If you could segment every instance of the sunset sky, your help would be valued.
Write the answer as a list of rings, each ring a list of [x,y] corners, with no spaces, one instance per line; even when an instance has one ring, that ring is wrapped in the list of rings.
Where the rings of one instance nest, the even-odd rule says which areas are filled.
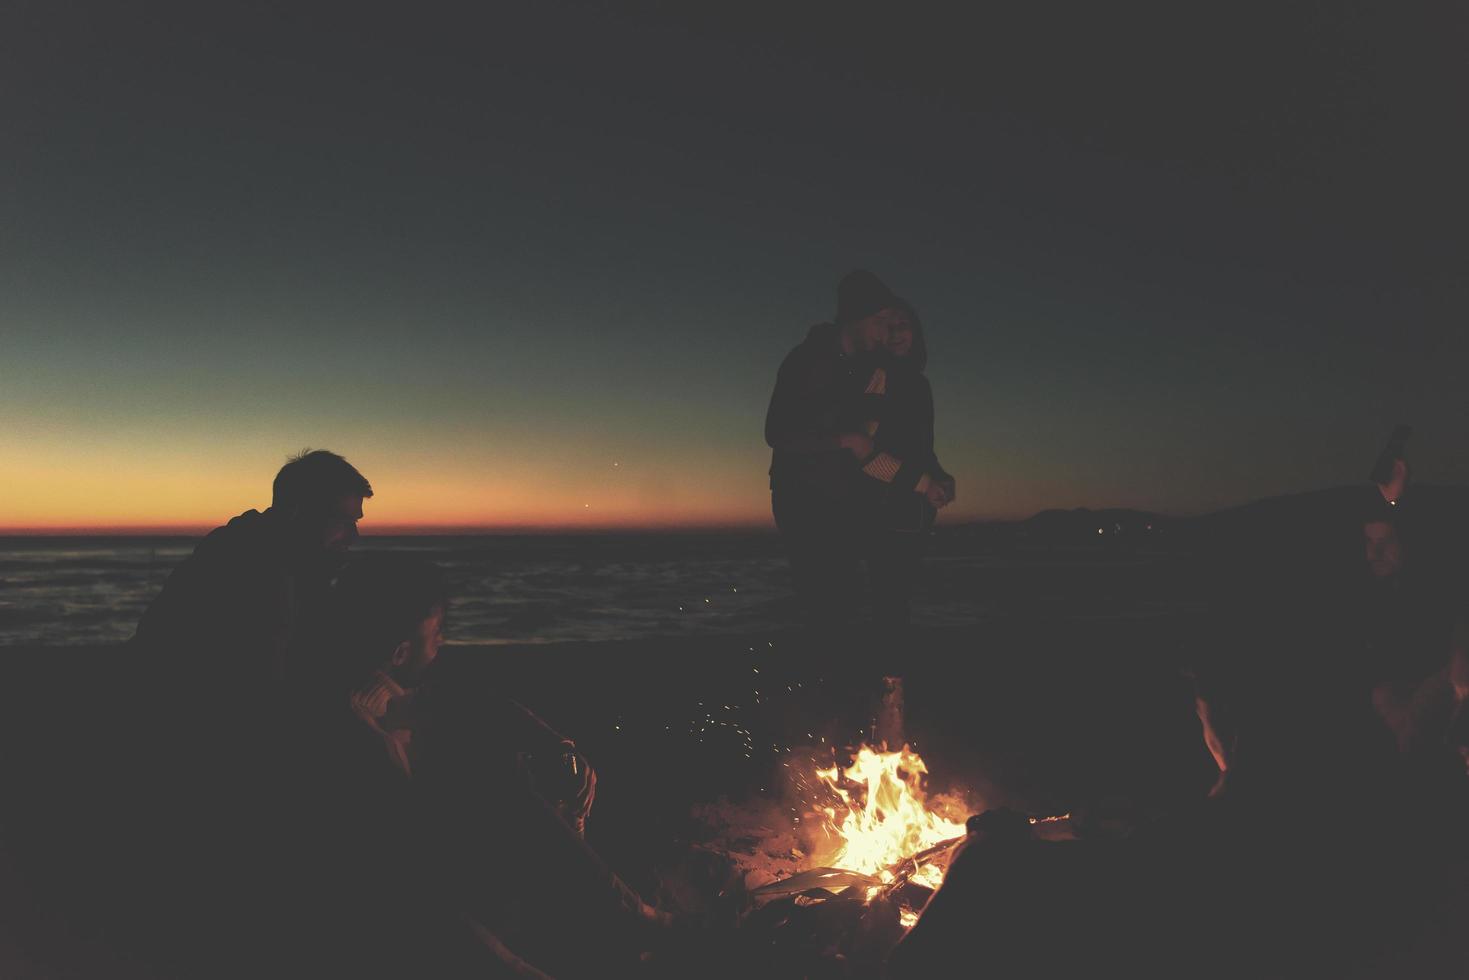
[[[343,453],[376,487],[362,528],[769,525],[763,417],[779,361],[813,323],[831,318],[839,275],[870,267],[917,306],[929,334],[939,457],[958,479],[959,501],[943,520],[1025,516],[1045,507],[1130,506],[1188,515],[1275,494],[1360,481],[1396,421],[1415,425],[1411,456],[1423,480],[1469,484],[1469,365],[1464,24],[1391,5],[1269,5],[1258,18],[1237,5],[1074,6],[994,14],[964,25],[898,5],[742,6],[738,14],[695,20],[688,4],[591,5],[556,1],[363,11],[363,5],[18,3],[0,19],[0,530],[206,528],[269,500],[269,481],[288,455],[309,446]]]

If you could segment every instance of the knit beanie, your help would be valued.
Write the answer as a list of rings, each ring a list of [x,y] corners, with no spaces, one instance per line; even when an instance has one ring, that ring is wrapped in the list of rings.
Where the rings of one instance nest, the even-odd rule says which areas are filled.
[[[902,301],[880,280],[871,272],[861,269],[850,272],[841,279],[838,289],[836,323],[843,324],[863,319],[885,308],[896,308]]]

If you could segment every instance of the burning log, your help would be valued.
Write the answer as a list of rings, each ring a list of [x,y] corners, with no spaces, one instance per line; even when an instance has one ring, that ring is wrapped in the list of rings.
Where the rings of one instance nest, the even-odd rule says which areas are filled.
[[[878,877],[836,868],[823,867],[804,871],[785,879],[779,880],[752,890],[749,896],[758,902],[795,895],[820,888],[835,893],[851,887],[866,889],[883,886],[883,880]]]
[[[736,929],[739,969],[728,975],[769,977],[876,976],[888,953],[914,923],[946,873],[950,850],[964,838],[969,801],[953,797],[928,797],[924,784],[928,770],[921,757],[899,740],[897,750],[862,745],[845,761],[823,766],[832,749],[788,750],[781,768],[789,795],[782,800],[758,799],[736,804],[725,801],[695,809],[695,818],[706,827],[702,846],[724,857],[743,880],[742,896],[748,903]],[[902,681],[893,677],[884,681],[883,709],[874,728],[890,738],[902,738]],[[706,881],[695,890],[712,890]]]
[[[891,897],[927,866],[941,858],[947,859],[949,852],[965,839],[966,835],[960,835],[932,846],[900,861],[886,870],[884,877],[891,876],[891,881],[883,887],[881,894],[885,897]],[[925,886],[932,890],[936,890],[936,886]]]
[[[834,796],[834,805],[824,807],[830,832],[842,843],[828,864],[876,875],[926,849],[964,836],[965,824],[930,808],[922,782],[928,771],[921,758],[906,745],[898,752],[879,752],[868,746],[861,746],[848,768],[818,769],[816,775]],[[921,882],[935,888],[943,874],[931,861],[915,873]]]

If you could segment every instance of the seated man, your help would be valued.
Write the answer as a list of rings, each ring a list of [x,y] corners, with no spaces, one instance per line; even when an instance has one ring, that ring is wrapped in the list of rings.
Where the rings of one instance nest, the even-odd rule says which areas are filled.
[[[598,929],[610,936],[669,924],[670,918],[648,906],[586,846],[581,834],[594,792],[595,777],[572,743],[513,701],[424,683],[439,650],[447,602],[442,576],[432,564],[376,555],[345,570],[335,586],[333,664],[336,670],[335,701],[322,704],[323,716],[335,711],[338,725],[316,744],[331,746],[341,764],[324,759],[324,766],[351,773],[364,809],[379,807],[402,829],[381,835],[411,837],[424,865],[417,873],[444,916],[460,916],[502,961],[523,965],[497,938],[531,947],[537,960],[556,952],[538,941],[563,933],[566,917],[584,921],[583,934]]]
[[[273,480],[272,505],[262,512],[249,510],[204,537],[189,558],[176,567],[139,622],[133,641],[134,649],[150,659],[164,657],[225,689],[254,678],[284,679],[293,669],[290,652],[319,610],[344,552],[356,539],[364,499],[374,495],[369,482],[342,457],[320,449],[292,458]]]
[[[208,534],[172,573],[144,613],[126,653],[133,667],[128,690],[114,690],[105,724],[118,737],[96,749],[98,777],[93,783],[91,838],[106,856],[97,871],[120,929],[149,956],[200,957],[180,972],[206,976],[218,971],[217,952],[257,932],[275,884],[266,868],[292,821],[278,782],[290,743],[282,723],[291,684],[343,552],[355,539],[364,499],[374,493],[368,481],[345,458],[318,450],[289,460],[275,477],[270,508],[248,511]]]

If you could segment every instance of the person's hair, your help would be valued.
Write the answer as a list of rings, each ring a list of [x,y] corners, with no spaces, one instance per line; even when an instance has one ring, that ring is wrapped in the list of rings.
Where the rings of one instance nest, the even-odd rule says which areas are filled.
[[[866,318],[885,308],[892,308],[898,299],[889,288],[876,276],[866,269],[857,269],[845,275],[838,284],[837,310],[834,322],[839,326],[849,324]]]
[[[921,320],[911,303],[901,298],[896,298],[895,308],[900,310],[907,314],[912,327],[913,339],[910,351],[906,358],[907,362],[917,371],[921,373],[925,371],[928,355],[924,333]]]
[[[373,493],[370,483],[345,458],[329,451],[307,449],[290,459],[278,472],[273,483],[272,506],[286,513],[311,513],[326,510],[334,500],[344,497],[371,497]]]
[[[421,623],[441,606],[447,611],[448,591],[442,571],[433,563],[403,555],[367,555],[348,564],[338,577],[333,588],[331,627],[338,666],[345,676],[360,676],[387,664],[399,643],[411,638]]]

